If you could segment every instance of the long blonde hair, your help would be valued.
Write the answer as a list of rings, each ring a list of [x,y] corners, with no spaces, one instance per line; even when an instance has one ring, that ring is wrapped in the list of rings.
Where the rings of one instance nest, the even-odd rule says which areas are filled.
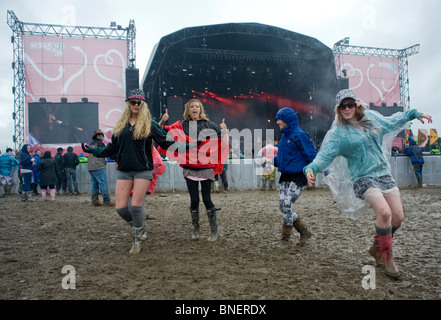
[[[185,109],[183,115],[184,120],[192,120],[191,115],[189,110],[194,104],[198,104],[200,108],[200,118],[204,120],[209,121],[209,119],[205,112],[202,102],[198,99],[190,99],[185,105]]]
[[[151,124],[151,115],[147,104],[145,101],[141,101],[141,103],[136,121],[134,127],[133,139],[136,140],[145,139],[150,134]],[[126,107],[123,112],[121,116],[118,120],[114,128],[114,135],[119,136],[124,128],[130,120],[131,116],[130,104],[128,100],[126,103]]]

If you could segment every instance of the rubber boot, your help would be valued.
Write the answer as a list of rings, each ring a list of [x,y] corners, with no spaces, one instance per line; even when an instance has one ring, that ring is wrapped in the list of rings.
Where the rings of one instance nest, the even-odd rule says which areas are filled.
[[[24,202],[28,201],[27,192],[22,191],[21,195],[22,199],[23,203]]]
[[[377,266],[382,267],[384,266],[383,258],[382,257],[379,239],[379,235],[376,234],[374,237],[374,241],[372,246],[371,246],[369,250],[369,254],[375,259]]]
[[[99,197],[98,195],[93,195],[92,198],[92,205],[96,206],[100,206]]]
[[[214,190],[217,194],[219,191],[219,182],[218,181],[214,181]]]
[[[130,253],[139,253],[141,250],[141,243],[142,239],[141,239],[143,227],[132,227],[133,233],[133,242],[132,247],[130,251]]]
[[[53,201],[55,201],[56,190],[54,189],[50,189],[50,193],[51,201],[55,202]]]
[[[11,190],[12,186],[11,185],[8,185],[4,186],[4,187],[6,195],[10,195],[11,194]]]
[[[379,238],[380,248],[385,270],[386,275],[387,275],[393,278],[399,278],[399,272],[395,264],[392,253],[392,236],[393,235],[390,234],[383,236],[378,236]]]
[[[312,233],[308,230],[306,226],[303,222],[299,216],[298,218],[293,224],[294,227],[300,235],[300,241],[295,245],[299,246],[303,246],[312,235]]]
[[[418,184],[418,188],[419,186],[421,189],[422,185],[422,177],[417,177]]]
[[[279,244],[279,248],[283,249],[288,247],[290,242],[290,238],[293,226],[287,226],[283,225],[282,228],[282,237]]]
[[[35,201],[34,197],[33,196],[33,191],[28,191],[27,194],[27,201]]]
[[[191,239],[194,240],[198,240],[199,238],[199,210],[197,209],[192,209],[190,210],[191,214],[191,218],[193,227],[193,231]]]
[[[266,187],[267,179],[263,179],[262,182],[262,186],[261,190],[264,191],[266,190]]]
[[[42,200],[45,201],[47,200],[46,196],[47,198],[47,190],[42,189],[41,192]]]
[[[274,183],[275,181],[270,179],[269,184],[269,188],[271,191],[274,187]]]
[[[212,242],[217,240],[218,236],[217,218],[216,215],[216,209],[215,207],[211,207],[213,208],[207,210],[207,214],[210,226],[211,232],[210,236],[208,237],[208,241],[210,241]]]

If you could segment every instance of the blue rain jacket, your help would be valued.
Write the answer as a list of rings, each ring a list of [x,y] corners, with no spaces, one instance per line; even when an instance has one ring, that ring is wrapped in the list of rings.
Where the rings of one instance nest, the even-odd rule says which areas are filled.
[[[278,147],[278,154],[274,159],[274,165],[278,167],[278,171],[282,173],[299,173],[303,172],[303,168],[307,165],[312,162],[315,157],[317,152],[310,138],[309,134],[300,128],[297,115],[291,108],[281,108],[276,115],[276,119],[281,119],[290,126],[282,129],[282,135]]]

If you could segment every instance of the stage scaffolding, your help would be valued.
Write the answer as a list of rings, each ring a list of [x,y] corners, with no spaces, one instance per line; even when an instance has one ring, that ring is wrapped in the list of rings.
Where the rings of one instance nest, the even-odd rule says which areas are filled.
[[[400,103],[404,110],[408,110],[410,107],[409,80],[408,75],[408,57],[418,53],[420,45],[418,44],[412,46],[401,50],[371,47],[349,45],[349,37],[347,37],[334,44],[333,51],[335,58],[336,71],[340,69],[340,55],[343,54],[350,55],[369,56],[382,57],[397,58],[399,62],[400,95]]]
[[[25,143],[25,86],[26,82],[25,75],[23,36],[28,35],[34,35],[64,37],[89,38],[102,39],[127,40],[128,60],[128,69],[135,69],[136,53],[136,43],[135,45],[136,30],[134,20],[129,20],[129,26],[124,28],[112,22],[111,27],[95,27],[75,26],[29,23],[20,21],[12,10],[7,10],[7,22],[12,31],[11,42],[13,45],[13,57],[12,68],[14,71],[14,81],[12,91],[14,98],[14,111],[12,115],[14,122],[14,131],[13,140],[16,151]]]

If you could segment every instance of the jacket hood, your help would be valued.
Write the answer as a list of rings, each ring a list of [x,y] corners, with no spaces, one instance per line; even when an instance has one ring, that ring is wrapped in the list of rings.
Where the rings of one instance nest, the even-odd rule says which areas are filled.
[[[30,144],[24,144],[21,150],[22,152],[27,153],[28,153],[27,148],[29,145]]]
[[[299,125],[298,118],[296,113],[293,109],[286,107],[279,110],[276,115],[276,119],[279,119],[283,121],[289,125],[292,129],[299,129]]]

